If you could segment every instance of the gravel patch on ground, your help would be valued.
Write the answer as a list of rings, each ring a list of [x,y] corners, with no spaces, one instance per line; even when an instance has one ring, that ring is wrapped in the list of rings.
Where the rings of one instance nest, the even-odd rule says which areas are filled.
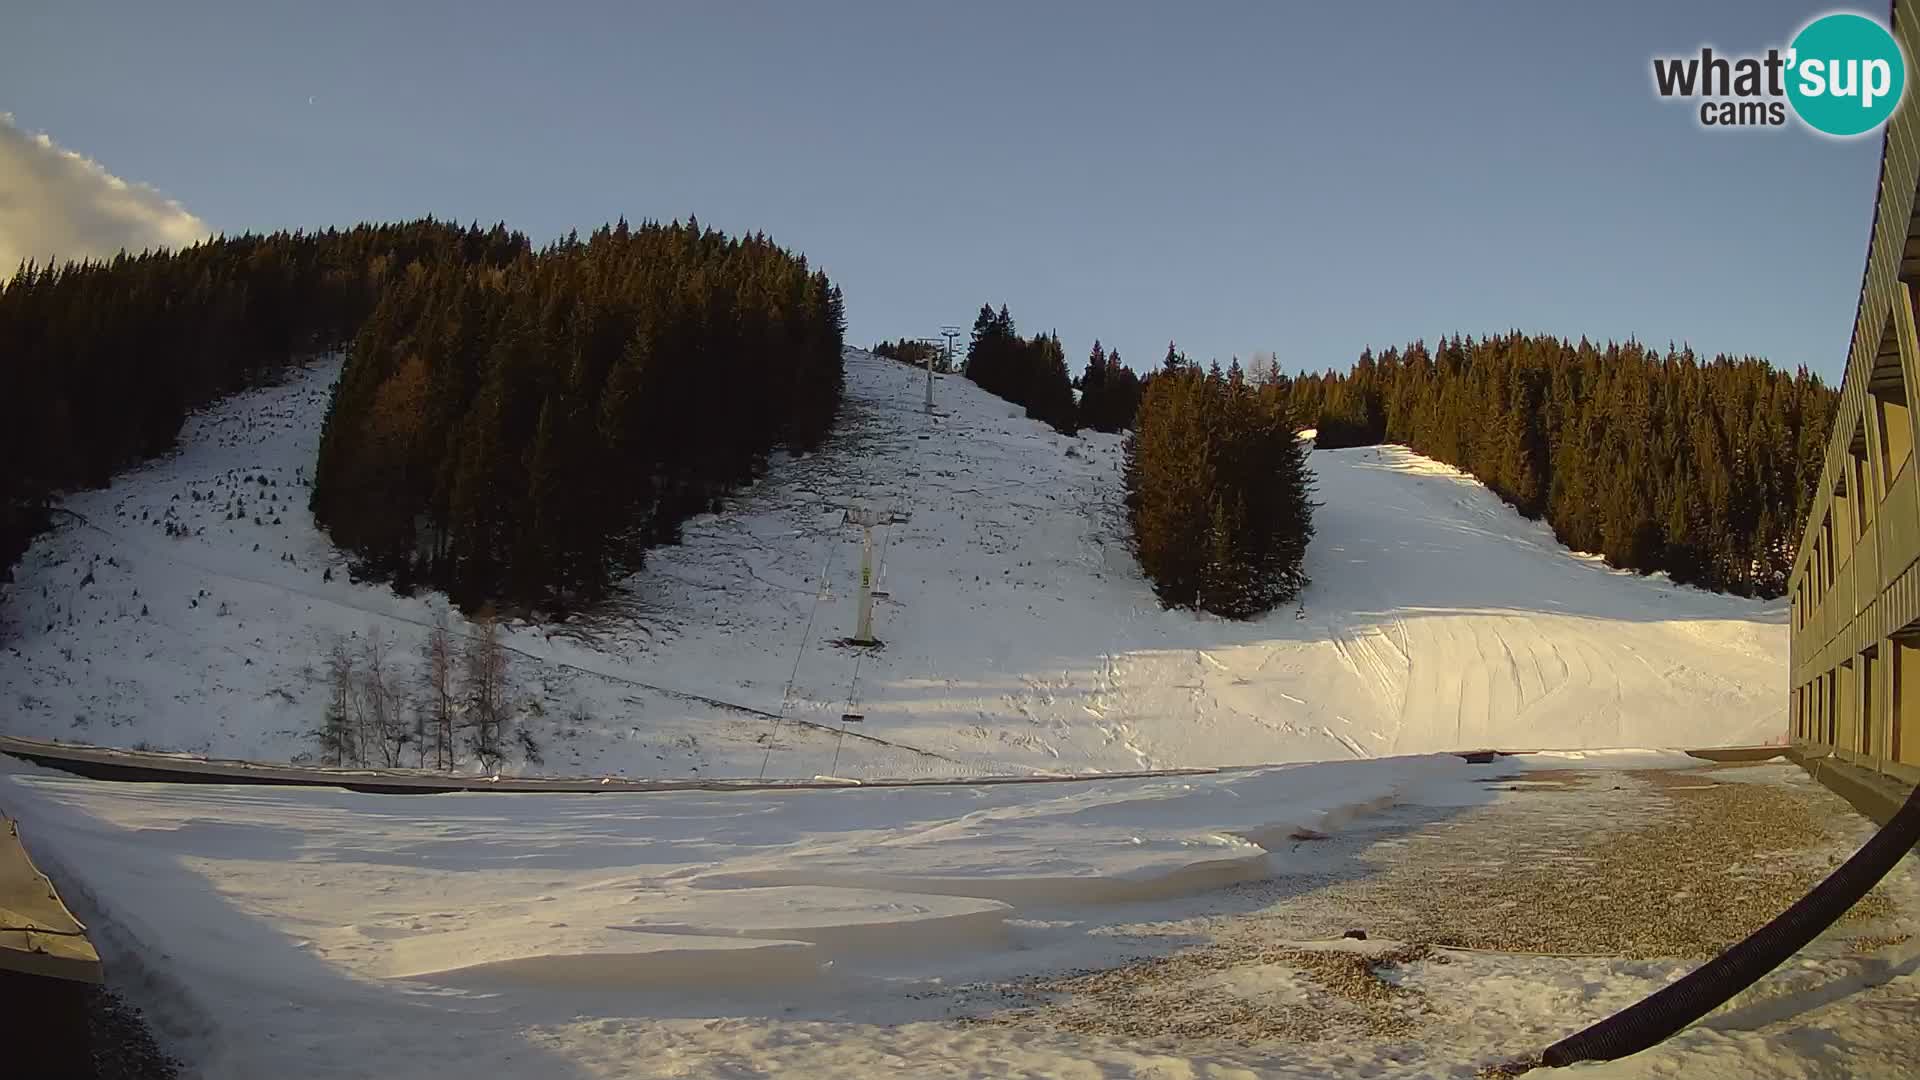
[[[179,1075],[180,1063],[161,1050],[147,1026],[139,1010],[127,1004],[110,989],[99,988],[89,1001],[91,1048],[97,1080],[173,1080]]]
[[[1720,782],[1714,774],[1753,766],[1714,766],[1683,771],[1529,773],[1526,784],[1452,818],[1423,824],[1403,819],[1420,811],[1413,807],[1341,838],[1340,843],[1360,846],[1347,873],[1252,917],[1257,923],[1294,925],[1294,938],[1337,934],[1343,926],[1362,926],[1375,936],[1438,946],[1506,952],[1647,959],[1705,959],[1741,939],[1808,891],[1865,838],[1864,820],[1824,788],[1798,780],[1791,766],[1774,766],[1782,783]],[[1875,890],[1830,932],[1862,934],[1895,910],[1883,890]]]
[[[1422,968],[1471,952],[1692,963],[1712,956],[1766,922],[1811,888],[1871,833],[1871,825],[1791,765],[1711,765],[1687,771],[1534,771],[1488,781],[1488,803],[1461,808],[1406,804],[1331,837],[1298,838],[1280,855],[1281,875],[1232,889],[1238,909],[1185,923],[1128,928],[1139,943],[1191,941],[1197,931],[1209,941],[1112,969],[1032,980],[1006,989],[1018,1004],[975,1021],[1152,1042],[1229,1041],[1243,1046],[1347,1037],[1413,1039],[1438,1013],[1417,985]],[[1909,938],[1888,923],[1912,898],[1897,900],[1877,888],[1808,951],[1856,955],[1901,944]],[[1351,929],[1365,930],[1370,942],[1339,940]]]
[[[1850,950],[1857,953],[1870,953],[1905,944],[1913,938],[1909,933],[1888,934],[1862,935],[1848,940],[1847,945]]]
[[[1407,1034],[1428,1009],[1424,994],[1389,981],[1390,974],[1404,965],[1431,958],[1424,945],[1364,951],[1271,946],[1250,952],[1242,946],[1214,945],[1185,951],[1124,967],[1024,983],[1017,990],[1026,999],[1043,1003],[992,1014],[974,1022],[1015,1027],[1037,1022],[1058,1031],[1163,1046],[1189,1046],[1198,1041],[1221,1040],[1242,1044],[1272,1041],[1311,1042],[1340,1033],[1387,1037]]]

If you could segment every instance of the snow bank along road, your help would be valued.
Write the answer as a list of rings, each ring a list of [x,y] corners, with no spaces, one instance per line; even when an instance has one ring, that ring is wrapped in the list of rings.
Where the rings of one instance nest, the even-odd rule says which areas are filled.
[[[1372,926],[1371,951],[1446,940],[1487,949],[1583,951],[1577,924],[1562,937],[1503,937],[1499,864],[1534,861],[1586,896],[1607,888],[1580,875],[1589,853],[1567,833],[1629,833],[1650,815],[1627,769],[1697,768],[1699,761],[1658,753],[1615,753],[1472,765],[1448,755],[1287,766],[1206,776],[1058,784],[635,795],[429,795],[401,799],[320,789],[99,783],[0,761],[0,809],[19,818],[33,853],[87,922],[122,993],[147,1011],[166,1044],[205,1077],[1129,1075],[1198,1076],[1461,1075],[1625,1004],[1683,970],[1662,937],[1596,940],[1627,959],[1554,959],[1495,952],[1398,952],[1359,964],[1338,955],[1340,926]],[[1809,1075],[1831,1057],[1827,1029],[1874,1054],[1910,1042],[1916,963],[1898,934],[1912,932],[1914,882],[1902,875],[1886,909],[1876,944],[1800,964],[1737,1004],[1733,1019],[1613,1074],[1643,1076],[1684,1061],[1689,1076]],[[1858,841],[1844,829],[1786,857],[1820,866]],[[1563,773],[1513,774],[1536,768],[1609,770],[1578,794],[1539,792],[1568,784]],[[1764,848],[1722,862],[1751,863],[1749,892],[1784,856]],[[1797,770],[1776,766],[1741,771],[1757,783],[1790,784]],[[1525,825],[1547,797],[1559,800],[1537,831]],[[1847,1051],[1858,1075],[1882,1059]],[[1715,782],[1676,773],[1679,790]]]
[[[939,416],[923,414],[924,373],[849,349],[844,416],[823,451],[773,462],[766,478],[717,513],[689,522],[682,546],[658,549],[603,613],[565,624],[516,624],[509,633],[525,728],[542,751],[540,763],[518,756],[508,771],[583,776],[804,778],[828,772],[863,778],[1105,771],[1354,758],[1478,747],[1708,746],[1776,741],[1784,731],[1785,609],[1613,571],[1565,549],[1460,473],[1393,446],[1314,453],[1321,505],[1308,565],[1315,582],[1299,606],[1244,625],[1158,609],[1126,548],[1119,512],[1121,441],[1095,433],[1067,440],[955,376],[938,380]],[[358,641],[379,630],[410,663],[436,603],[349,581],[345,563],[304,510],[319,427],[337,364],[323,363],[190,418],[177,453],[65,501],[66,523],[33,546],[0,596],[0,733],[280,762],[309,755],[327,695],[321,659],[336,634]],[[906,520],[881,530],[880,651],[846,650],[859,566],[859,532],[840,523],[851,505],[898,511]]]

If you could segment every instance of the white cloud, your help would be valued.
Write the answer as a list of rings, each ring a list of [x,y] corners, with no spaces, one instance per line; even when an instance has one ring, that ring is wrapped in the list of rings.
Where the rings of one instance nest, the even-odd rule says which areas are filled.
[[[17,126],[11,113],[0,112],[0,278],[8,277],[23,259],[66,261],[158,247],[178,248],[207,237],[212,231],[207,224],[148,185],[120,180],[90,158],[56,145],[47,135],[30,133]]]

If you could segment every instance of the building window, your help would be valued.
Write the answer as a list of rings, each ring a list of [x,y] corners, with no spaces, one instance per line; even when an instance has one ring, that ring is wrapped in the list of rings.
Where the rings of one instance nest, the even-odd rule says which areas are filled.
[[[1823,594],[1831,588],[1834,579],[1833,550],[1833,522],[1831,513],[1822,517],[1819,552],[1822,558],[1821,586]]]
[[[1875,395],[1876,415],[1880,425],[1884,475],[1891,481],[1912,456],[1912,431],[1908,405],[1903,386],[1888,395]]]
[[[1855,658],[1850,658],[1842,663],[1836,674],[1837,691],[1834,730],[1831,745],[1852,750],[1857,744],[1859,725],[1859,689],[1857,665]]]
[[[1878,696],[1875,692],[1878,654],[1877,648],[1872,648],[1861,654],[1860,673],[1860,703],[1857,744],[1854,748],[1864,755],[1876,756],[1875,736],[1878,726],[1875,722],[1875,713],[1878,706]]]
[[[1851,554],[1858,533],[1856,523],[1858,516],[1855,509],[1856,500],[1854,486],[1849,477],[1851,457],[1847,456],[1843,460],[1840,475],[1836,478],[1830,506],[1833,525],[1830,533],[1832,554],[1836,572],[1838,564],[1843,564]]]
[[[1871,530],[1874,506],[1878,497],[1878,490],[1869,458],[1864,425],[1857,422],[1846,459],[1848,474],[1846,480],[1848,493],[1853,497],[1849,500],[1848,507],[1852,519],[1854,539],[1862,538]]]
[[[1899,353],[1894,319],[1906,317],[1906,304],[1895,303],[1868,381],[1872,416],[1879,438],[1882,487],[1880,493],[1882,499],[1912,454],[1912,431],[1904,372]]]
[[[1893,639],[1890,660],[1891,677],[1887,759],[1905,764],[1920,765],[1920,692],[1909,688],[1920,688],[1920,639],[1915,636],[1920,627],[1909,626]]]
[[[1825,745],[1833,746],[1835,738],[1835,722],[1837,711],[1837,695],[1838,671],[1832,671],[1823,677],[1824,684],[1822,728],[1820,742]]]

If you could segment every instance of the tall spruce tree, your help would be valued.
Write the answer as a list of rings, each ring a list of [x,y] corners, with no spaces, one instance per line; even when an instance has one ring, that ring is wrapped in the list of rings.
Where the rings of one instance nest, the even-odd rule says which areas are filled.
[[[1142,381],[1135,372],[1124,364],[1117,350],[1110,350],[1108,354],[1103,404],[1098,423],[1093,425],[1099,430],[1110,433],[1133,427],[1142,392]]]
[[[1105,400],[1107,357],[1101,344],[1097,338],[1093,344],[1086,367],[1075,385],[1080,392],[1078,404],[1078,420],[1081,427],[1101,428],[1106,414],[1107,404]]]

